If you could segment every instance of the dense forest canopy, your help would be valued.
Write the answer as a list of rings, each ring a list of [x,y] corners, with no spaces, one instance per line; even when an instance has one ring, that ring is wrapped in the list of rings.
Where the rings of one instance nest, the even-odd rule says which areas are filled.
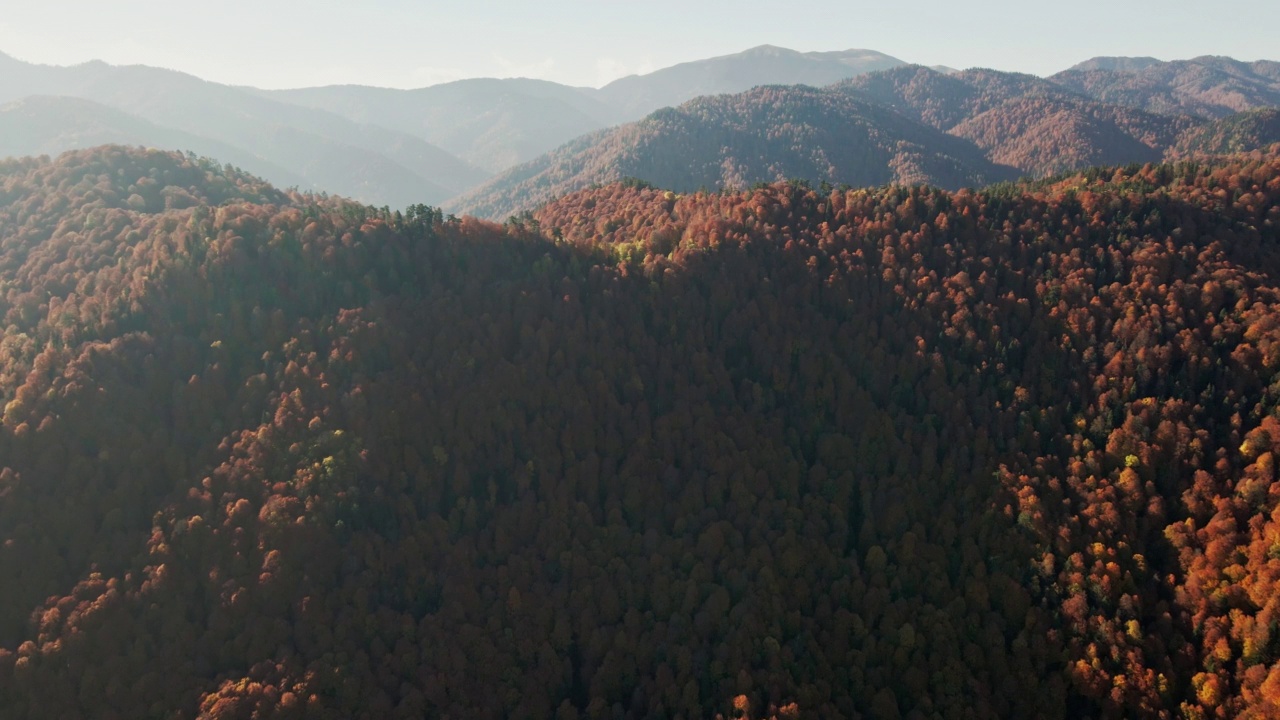
[[[0,717],[284,717],[1268,718],[1280,714],[1280,487],[1274,475],[1280,435],[1280,151],[1201,162],[1109,168],[955,194],[921,186],[821,190],[789,182],[729,193],[682,193],[621,182],[573,194],[504,226],[415,206],[402,213],[274,189],[231,168],[180,155],[110,147],[0,164],[0,636]]]

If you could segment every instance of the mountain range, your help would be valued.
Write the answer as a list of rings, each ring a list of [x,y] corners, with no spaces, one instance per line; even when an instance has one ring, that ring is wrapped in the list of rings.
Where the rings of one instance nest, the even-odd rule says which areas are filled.
[[[683,63],[649,73],[620,78],[599,89],[575,87],[531,79],[482,79],[464,80],[416,90],[396,90],[354,86],[338,86],[263,92],[265,96],[328,111],[357,122],[378,124],[419,136],[487,170],[498,172],[538,156],[580,135],[622,122],[636,120],[659,108],[677,105],[698,96],[740,92],[762,84],[795,84],[824,85],[860,74],[904,65],[904,61],[870,50],[803,53],[773,46],[762,46],[736,54]]]
[[[1246,63],[1212,56],[1168,63],[1150,58],[1095,58],[1048,78],[978,69],[923,68],[871,50],[805,53],[765,45],[735,54],[687,63],[617,80],[597,90],[528,79],[475,79],[410,90],[349,85],[271,91],[222,85],[170,70],[92,62],[72,67],[35,66],[0,54],[0,152],[13,155],[51,154],[104,142],[178,149],[216,158],[283,185],[344,195],[367,203],[401,208],[423,203],[500,219],[575,189],[630,176],[678,191],[769,182],[782,178],[839,184],[922,182],[957,188],[1021,175],[1044,176],[1101,163],[1149,162],[1212,146],[1246,148],[1279,140],[1265,118],[1227,120],[1235,113],[1280,106],[1280,63],[1265,61]]]
[[[421,139],[371,124],[358,124],[341,117],[269,99],[179,72],[142,66],[111,66],[97,61],[71,67],[40,66],[0,58],[0,103],[9,103],[33,95],[68,97],[88,101],[110,109],[103,120],[95,119],[92,105],[74,104],[73,113],[52,123],[63,138],[75,134],[64,125],[68,118],[80,118],[87,126],[101,122],[130,125],[133,131],[145,130],[140,144],[167,147],[173,130],[202,138],[202,146],[211,142],[234,147],[245,169],[273,179],[273,169],[282,168],[290,174],[280,182],[300,178],[305,189],[324,190],[362,199],[398,205],[441,200],[484,178],[486,174]],[[36,138],[62,110],[47,102],[40,106],[25,106],[11,125],[28,117],[26,136]],[[50,145],[52,135],[41,140]]]
[[[781,86],[693,100],[672,110],[662,110],[641,121],[580,138],[540,158],[502,173],[445,206],[451,211],[497,219],[532,210],[559,195],[598,184],[630,177],[681,193],[701,188],[738,187],[790,178],[835,184],[928,183],[952,189],[1022,176],[1043,177],[1101,164],[1146,163],[1222,146],[1242,151],[1280,141],[1280,135],[1264,116],[1232,120],[1225,107],[1208,117],[1161,112],[1159,103],[1114,103],[1056,79],[982,69],[952,72],[907,65],[845,79],[824,88]],[[1115,85],[1137,72],[1156,73],[1174,84],[1189,73],[1211,74],[1220,64],[1235,73],[1220,72],[1224,87],[1249,87],[1251,93],[1230,95],[1241,109],[1268,109],[1273,89],[1265,62],[1247,66],[1211,58],[1204,69],[1196,61],[1155,66],[1136,62],[1144,70],[1090,70],[1095,78],[1110,77]],[[1202,104],[1215,96],[1207,83],[1197,96]],[[1166,91],[1189,97],[1189,89]],[[1102,64],[1129,67],[1120,61]],[[1194,138],[1217,137],[1212,143]],[[1248,74],[1239,68],[1261,68]]]
[[[765,81],[823,84],[851,75],[903,64],[900,60],[872,51],[805,53],[764,46],[738,54],[673,66],[647,75],[624,78],[598,90],[529,79],[472,79],[412,91],[348,85],[270,92],[213,83],[179,72],[143,66],[111,66],[97,61],[71,67],[37,66],[0,54],[0,106],[32,96],[66,97],[98,104],[73,103],[59,109],[50,99],[4,108],[15,115],[4,122],[15,131],[5,150],[15,155],[53,153],[84,146],[84,137],[112,137],[139,144],[205,152],[280,184],[336,193],[378,205],[438,204],[479,184],[489,175],[535,157],[581,135],[699,95],[741,91]]]
[[[996,166],[978,147],[850,93],[799,86],[762,86],[741,94],[706,96],[652,114],[644,120],[585,136],[541,157],[511,170],[446,206],[454,212],[498,219],[534,208],[572,191],[631,177],[677,192],[740,187],[792,178],[849,185],[930,184],[951,187],[983,185],[1019,176],[1015,168]]]
[[[1102,101],[1167,114],[1183,113],[1206,118],[1216,118],[1260,107],[1280,107],[1280,62],[1263,60],[1247,63],[1224,57],[1204,56],[1188,60],[1168,62],[1152,62],[1148,59],[1107,58],[1084,63],[1048,78],[1060,85]]]

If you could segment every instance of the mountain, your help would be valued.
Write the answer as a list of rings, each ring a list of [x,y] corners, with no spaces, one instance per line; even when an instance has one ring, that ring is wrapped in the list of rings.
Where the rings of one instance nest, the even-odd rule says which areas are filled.
[[[1280,486],[1274,470],[1280,441],[1280,155],[1259,153],[1196,163],[1096,169],[1067,177],[953,193],[923,186],[819,191],[787,183],[685,197],[620,183],[581,191],[504,226],[416,207],[400,212],[276,190],[249,175],[180,154],[110,147],[0,162],[0,607],[0,717],[406,718],[457,717],[1047,718],[1277,717],[1280,680],[1272,628],[1280,611]]]
[[[419,202],[440,202],[485,178],[485,173],[418,138],[367,124],[361,125],[332,114],[262,98],[243,90],[204,81],[183,73],[141,66],[111,66],[97,61],[73,67],[40,66],[11,61],[0,65],[0,102],[8,102],[32,95],[56,95],[84,99],[141,118],[164,130],[156,140],[145,139],[144,145],[163,145],[163,133],[177,131],[204,137],[235,148],[235,156],[245,157],[244,168],[267,175],[281,167],[290,174],[279,182],[292,184],[292,177],[302,177],[301,187],[345,194],[370,202],[403,206]]]
[[[362,199],[379,198],[400,208],[431,198],[445,198],[452,194],[447,188],[427,182],[399,164],[377,155],[284,126],[262,133],[255,149],[270,145],[270,156],[281,165],[264,160],[262,156],[229,144],[157,125],[97,103],[77,98],[31,96],[0,106],[0,127],[5,133],[0,140],[0,156],[55,155],[68,150],[110,143],[180,149],[231,163],[295,187],[317,190],[326,187],[346,187]]]
[[[1092,71],[1099,70],[1103,71],[1138,72],[1164,63],[1160,60],[1149,56],[1137,57],[1111,57],[1099,56],[1074,65],[1068,70],[1077,71]]]
[[[613,81],[600,89],[599,94],[604,101],[618,108],[626,119],[637,119],[657,109],[679,105],[698,96],[743,92],[759,85],[803,85],[822,86],[865,73],[905,65],[902,60],[871,50],[855,50],[803,53],[767,44],[740,53],[683,63],[647,74],[630,76]]]
[[[742,91],[765,83],[825,84],[871,70],[903,64],[894,58],[870,51],[803,53],[765,46],[734,55],[694,62],[619,80],[599,90],[528,79],[472,79],[414,90],[339,86],[273,91],[218,85],[178,72],[141,66],[114,67],[97,61],[71,67],[40,66],[0,57],[0,104],[36,95],[75,97],[133,115],[154,125],[141,145],[164,145],[164,133],[182,132],[223,144],[242,167],[285,184],[338,193],[379,205],[438,204],[477,186],[492,174],[532,159],[582,135],[623,122],[639,119],[656,108],[678,104],[699,95]]]
[[[1235,114],[1189,130],[1181,136],[1170,154],[1177,156],[1204,154],[1219,155],[1237,153],[1268,146],[1280,142],[1280,108],[1265,108]]]
[[[537,79],[503,79],[479,78],[410,90],[360,86],[336,86],[256,92],[274,99],[325,110],[362,123],[373,123],[426,140],[489,172],[499,172],[581,135],[615,123],[618,112],[594,97],[594,90],[565,86]]]
[[[1153,117],[1138,118],[1136,123],[1125,122],[1135,120],[1112,107],[1076,103],[1046,98],[1021,98],[1008,101],[962,122],[949,130],[950,134],[967,139],[986,151],[993,162],[1018,168],[1030,176],[1041,177],[1098,165],[1158,162],[1164,157],[1164,148],[1177,137],[1178,122]],[[1134,131],[1134,126],[1159,138],[1150,144],[1142,142]]]
[[[497,172],[534,157],[583,134],[614,124],[618,118],[617,111],[596,98],[593,89],[570,87],[547,81],[524,79],[470,79],[413,90],[398,90],[360,86],[335,86],[279,91],[257,91],[266,97],[331,112],[357,122],[375,124],[421,138],[491,172]]]
[[[335,113],[356,122],[377,124],[420,137],[488,170],[498,172],[534,158],[586,133],[638,119],[657,109],[680,104],[698,96],[741,92],[760,85],[777,84],[825,85],[866,72],[902,65],[903,61],[869,50],[804,53],[763,45],[740,53],[676,65],[643,75],[634,75],[614,81],[599,90],[528,79],[482,79],[466,80],[414,90],[397,90],[359,86],[336,86],[280,91],[259,91],[263,96]]]
[[[1186,114],[1213,119],[1252,109],[1280,106],[1280,63],[1269,61],[1246,63],[1223,57],[1206,56],[1187,60],[1151,64],[1127,70],[1107,69],[1105,62],[1095,68],[1088,64],[1056,74],[1049,79],[1065,87],[1107,103],[1134,107],[1157,113]]]
[[[740,187],[785,179],[863,185],[924,182],[952,188],[977,185],[1021,175],[1044,177],[1094,166],[1155,162],[1179,153],[1174,146],[1206,121],[1186,115],[1166,115],[1098,101],[1054,80],[978,68],[949,74],[918,66],[903,66],[843,80],[821,90],[799,86],[758,88],[743,94],[704,97],[672,110],[659,111],[640,122],[580,137],[549,154],[510,170],[446,204],[450,210],[500,219],[584,187],[630,177],[681,193],[699,188]],[[1264,147],[1264,133],[1240,134],[1236,150]]]
[[[364,202],[401,208],[421,203],[501,214],[595,183],[628,176],[680,188],[748,184],[790,176],[814,182],[924,181],[954,187],[1018,173],[1042,177],[1093,165],[1147,162],[1181,155],[1175,144],[1198,126],[1242,111],[1280,106],[1280,63],[1207,57],[1171,63],[1145,58],[1094,58],[1050,79],[979,69],[922,68],[870,50],[806,53],[763,45],[743,52],[679,65],[617,81],[597,90],[528,79],[470,80],[413,90],[342,86],[273,91],[225,86],[169,70],[92,62],[73,67],[39,66],[0,56],[0,105],[30,98],[27,108],[7,121],[26,127],[8,143],[9,152],[53,154],[100,141],[189,149],[218,158],[283,185],[341,194]],[[788,127],[786,91],[774,90],[784,108],[733,117],[711,113],[692,124],[669,127],[671,146],[649,126],[609,129],[700,97],[733,96],[770,84],[821,86],[851,95],[852,126],[841,130],[833,112]],[[963,150],[949,139],[925,138],[912,120],[967,142]],[[54,109],[49,97],[73,98],[95,104]],[[824,136],[821,151],[804,151],[809,132]],[[734,146],[701,147],[702,138],[727,140]],[[910,146],[904,156],[884,149],[900,141]],[[731,128],[694,128],[697,123],[728,123]],[[859,160],[859,147],[885,144]],[[684,154],[698,166],[690,171],[675,154]],[[1235,148],[1257,133],[1241,131]]]
[[[1041,97],[1061,101],[1087,99],[1054,83],[1032,75],[981,69],[972,69],[955,73],[942,73],[930,68],[912,65],[864,75],[837,83],[834,87],[886,106],[915,120],[942,130],[948,130],[966,120],[993,109],[1008,101],[1030,97]]]
[[[878,106],[842,93],[799,86],[763,86],[742,94],[703,97],[676,108],[662,109],[639,122],[588,135],[534,161],[510,170],[447,206],[451,211],[498,219],[533,208],[556,197],[588,186],[634,177],[676,192],[688,192],[703,188],[740,188],[756,183],[798,178],[811,181],[873,186],[888,183],[929,183],[948,187],[975,186],[1013,177],[1009,169],[990,164],[975,147]]]
[[[227,144],[196,135],[161,127],[142,119],[87,100],[63,97],[30,96],[0,106],[0,158],[33,155],[57,155],[67,150],[110,144],[141,146],[158,146],[166,149],[187,151],[243,167],[264,168],[264,174],[288,185],[300,186],[305,184],[301,177]]]
[[[1159,161],[1184,131],[1198,124],[1191,118],[1159,115],[1121,106],[1100,103],[1050,81],[1028,75],[977,69],[946,75],[922,67],[905,67],[855,78],[840,84],[840,88],[883,104],[914,119],[975,143],[995,163],[1015,167],[1027,174],[1040,177],[1096,165]]]

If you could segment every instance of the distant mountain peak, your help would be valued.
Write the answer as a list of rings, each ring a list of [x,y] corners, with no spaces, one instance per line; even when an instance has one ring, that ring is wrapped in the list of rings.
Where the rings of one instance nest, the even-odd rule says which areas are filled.
[[[1211,55],[1208,54],[1197,56],[1191,59],[1190,62],[1203,63],[1230,63],[1234,64],[1242,62],[1229,56],[1217,55]]]
[[[1137,57],[1115,56],[1098,56],[1072,66],[1069,70],[1077,70],[1084,71],[1099,70],[1123,72],[1138,72],[1165,63],[1157,58],[1147,56]]]
[[[745,55],[769,55],[774,56],[784,54],[796,54],[798,51],[769,44],[763,44],[748,49],[738,54]],[[732,55],[724,56],[731,57]]]
[[[905,65],[904,61],[873,50],[861,49],[806,52],[765,44],[736,53],[682,63],[643,75],[634,75],[618,79],[600,89],[601,98],[619,108],[624,117],[637,118],[664,106],[674,106],[698,96],[742,92],[758,85],[803,85],[822,86],[865,73]]]

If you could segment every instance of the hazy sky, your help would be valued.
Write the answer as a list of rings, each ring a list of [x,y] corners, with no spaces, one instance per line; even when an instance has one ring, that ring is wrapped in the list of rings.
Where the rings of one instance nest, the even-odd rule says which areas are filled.
[[[451,3],[404,0],[227,0],[195,3],[182,0],[0,0],[0,51],[27,61],[64,65],[94,59],[168,67],[220,82],[273,88],[345,83],[411,88],[474,76],[528,76],[593,87],[625,75],[768,43],[800,50],[875,49],[910,62],[1050,74],[1095,55],[1149,55],[1168,60],[1215,53],[1243,59],[1280,59],[1280,0],[1241,0],[1218,9],[1203,0],[1080,0],[1076,2],[917,0],[913,2],[838,0],[808,3],[750,0],[721,1],[485,0]]]

